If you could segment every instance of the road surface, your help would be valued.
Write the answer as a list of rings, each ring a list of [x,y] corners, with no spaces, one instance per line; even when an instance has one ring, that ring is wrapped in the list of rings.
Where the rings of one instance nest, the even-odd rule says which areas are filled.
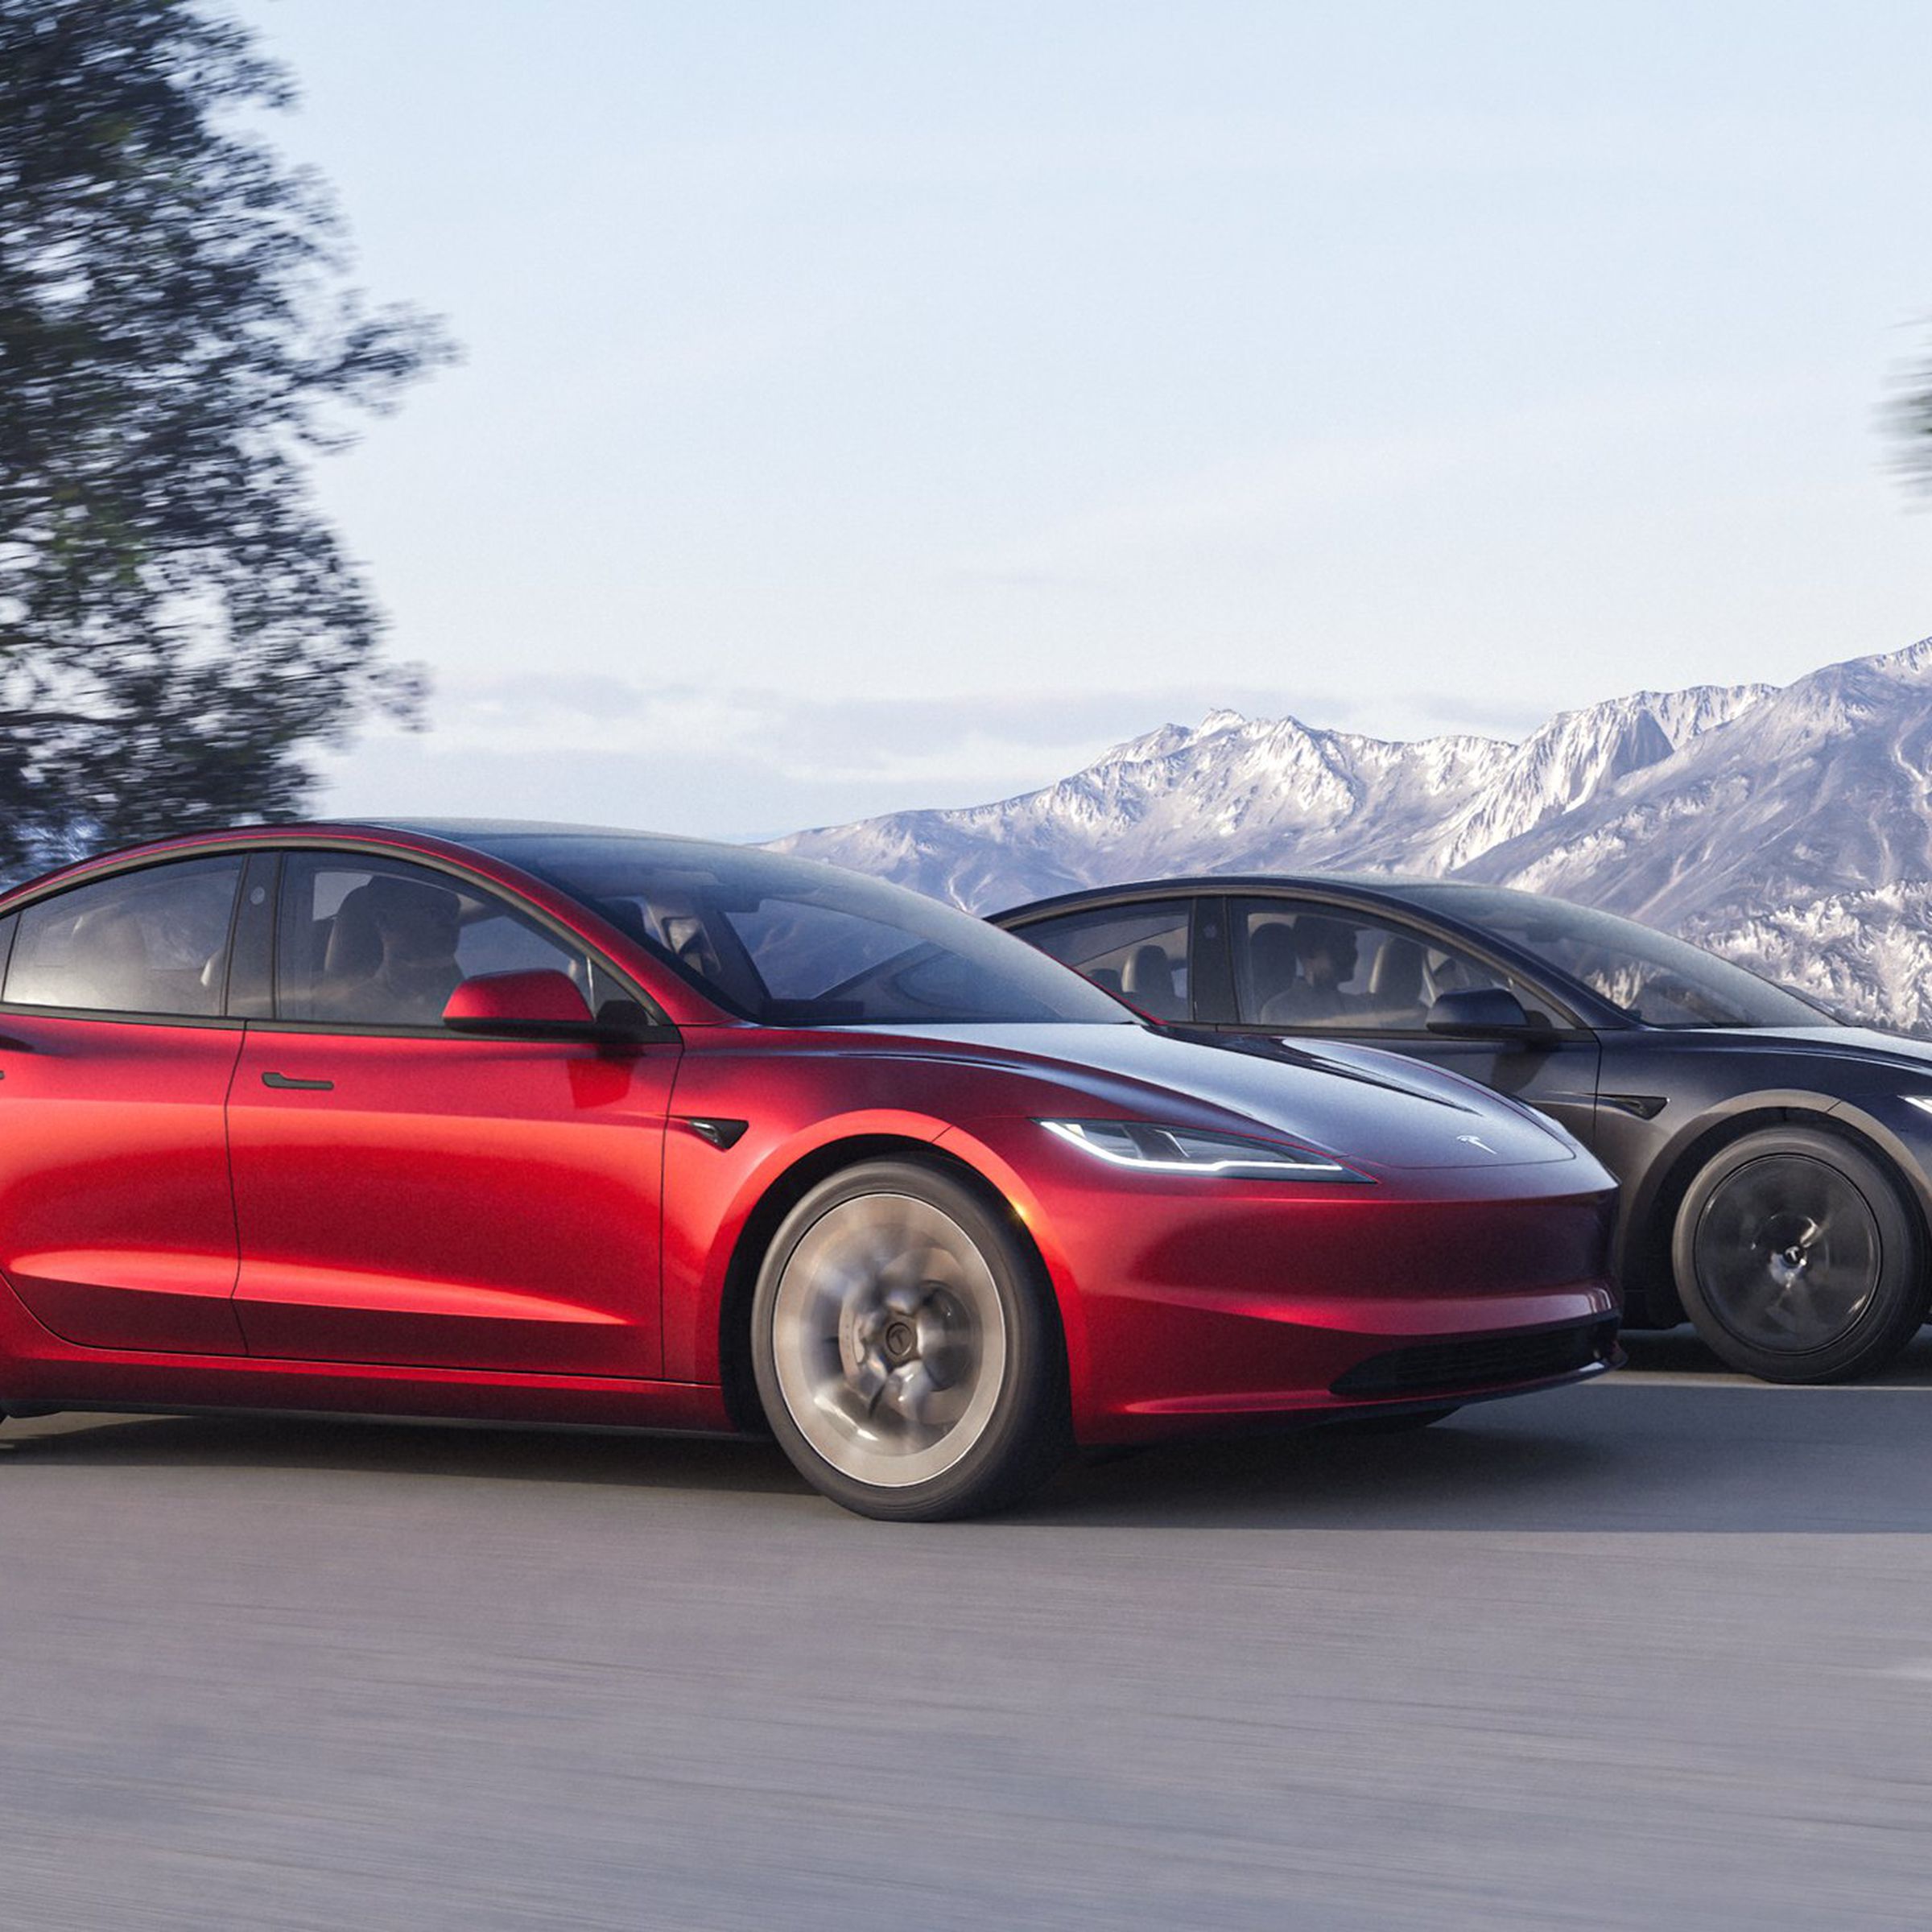
[[[1932,1339],[1885,1386],[1778,1390],[1726,1377],[1683,1336],[1633,1342],[1634,1370],[1590,1387],[1473,1409],[1426,1435],[1166,1450],[1070,1469],[1029,1513],[997,1522],[913,1529],[861,1522],[815,1499],[767,1447],[353,1425],[62,1416],[0,1430],[0,1924],[10,1929],[601,1928],[1913,1926],[1932,1920]]]

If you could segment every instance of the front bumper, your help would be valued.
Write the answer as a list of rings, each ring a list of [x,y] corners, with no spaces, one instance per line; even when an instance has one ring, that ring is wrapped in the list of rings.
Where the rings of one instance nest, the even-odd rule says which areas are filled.
[[[1468,1399],[1482,1390],[1509,1391],[1524,1385],[1550,1386],[1603,1371],[1620,1363],[1617,1318],[1608,1316],[1591,1321],[1536,1330],[1511,1330],[1496,1335],[1414,1342],[1361,1360],[1330,1385],[1334,1395],[1402,1400]]]
[[[1619,1299],[1608,1269],[1614,1190],[1589,1161],[1386,1173],[1373,1186],[1120,1179],[1081,1154],[1043,1150],[1031,1134],[980,1133],[974,1158],[993,1170],[1048,1265],[1067,1336],[1075,1436],[1096,1446],[1250,1426],[1294,1426],[1364,1411],[1454,1405],[1584,1379],[1615,1364]]]

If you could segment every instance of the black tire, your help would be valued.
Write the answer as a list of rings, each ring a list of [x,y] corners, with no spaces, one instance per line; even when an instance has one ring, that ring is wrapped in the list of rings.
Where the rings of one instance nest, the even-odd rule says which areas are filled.
[[[1672,1253],[1676,1284],[1686,1311],[1702,1338],[1728,1364],[1769,1381],[1805,1384],[1847,1381],[1876,1373],[1893,1360],[1925,1321],[1931,1294],[1921,1216],[1898,1178],[1885,1164],[1841,1135],[1795,1125],[1749,1133],[1719,1150],[1694,1179],[1675,1218]]]
[[[762,1261],[751,1311],[753,1363],[761,1404],[774,1438],[803,1476],[828,1498],[861,1515],[887,1520],[930,1521],[981,1513],[1019,1502],[1051,1476],[1071,1446],[1064,1346],[1056,1309],[1035,1258],[978,1191],[931,1166],[882,1159],[844,1170],[818,1185],[786,1216]]]

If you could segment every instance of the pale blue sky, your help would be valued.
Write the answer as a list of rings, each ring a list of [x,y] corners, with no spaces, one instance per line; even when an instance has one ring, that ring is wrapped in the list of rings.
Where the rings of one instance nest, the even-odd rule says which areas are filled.
[[[305,95],[275,138],[333,180],[372,290],[443,311],[468,353],[324,472],[324,494],[393,616],[395,651],[429,664],[440,688],[427,738],[370,738],[336,766],[331,808],[518,811],[738,835],[1006,793],[1069,770],[1116,739],[1223,704],[1393,735],[1471,727],[1510,734],[1552,710],[1644,685],[1788,679],[1831,658],[1897,647],[1932,630],[1932,518],[1910,512],[1876,423],[1888,386],[1932,334],[1932,10],[1920,5],[1087,4],[1083,1],[245,0]]]

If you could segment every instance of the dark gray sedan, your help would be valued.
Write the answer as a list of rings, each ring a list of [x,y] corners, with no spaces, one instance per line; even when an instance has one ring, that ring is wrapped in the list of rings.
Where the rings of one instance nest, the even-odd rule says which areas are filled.
[[[1377,1046],[1451,1069],[1554,1117],[1589,1145],[1622,1183],[1617,1263],[1630,1327],[1668,1327],[1688,1318],[1715,1351],[1733,1366],[1771,1381],[1818,1382],[1855,1379],[1885,1365],[1926,1319],[1932,1278],[1932,1045],[1844,1024],[1807,999],[1635,922],[1531,894],[1467,883],[1314,876],[1179,879],[1090,890],[1013,908],[994,919],[1159,1022],[1201,1030],[1245,1051],[1318,1052],[1324,1039]]]

